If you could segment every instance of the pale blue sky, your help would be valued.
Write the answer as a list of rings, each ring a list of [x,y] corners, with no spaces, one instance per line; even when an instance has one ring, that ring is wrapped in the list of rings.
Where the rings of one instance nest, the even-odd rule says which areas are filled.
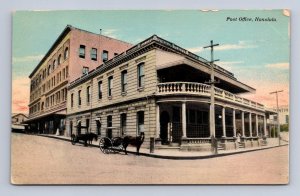
[[[239,11],[227,10],[221,11],[207,12],[195,10],[177,11],[165,10],[167,11],[33,11],[19,11],[13,14],[13,80],[17,80],[28,76],[59,35],[63,30],[67,24],[93,32],[98,33],[100,28],[102,29],[102,34],[126,41],[135,44],[155,34],[195,53],[205,58],[210,58],[208,50],[204,51],[202,47],[208,44],[212,39],[221,46],[216,48],[215,57],[220,59],[219,65],[233,72],[238,79],[256,88],[259,95],[258,99],[268,102],[267,94],[264,95],[263,92],[283,87],[286,92],[283,102],[288,104],[289,60],[289,50],[290,44],[288,27],[290,18],[283,10]],[[233,22],[226,21],[227,17],[248,17],[254,19],[257,17],[266,17],[275,18],[277,22],[243,22],[239,21]]]

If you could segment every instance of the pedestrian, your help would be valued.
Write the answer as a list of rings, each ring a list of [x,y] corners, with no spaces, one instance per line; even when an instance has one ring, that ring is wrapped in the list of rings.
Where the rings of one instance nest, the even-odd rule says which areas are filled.
[[[239,130],[237,133],[237,142],[240,143],[241,141],[241,135]]]

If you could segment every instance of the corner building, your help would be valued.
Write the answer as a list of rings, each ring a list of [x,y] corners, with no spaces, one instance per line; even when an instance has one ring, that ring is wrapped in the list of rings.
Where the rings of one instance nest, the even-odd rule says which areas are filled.
[[[211,135],[223,141],[220,146],[225,149],[243,148],[252,146],[265,145],[267,130],[266,120],[272,112],[266,109],[263,105],[241,97],[237,94],[255,92],[255,89],[241,82],[230,72],[220,67],[215,64],[215,78],[220,81],[215,88],[215,132],[211,131],[209,125],[211,86],[204,83],[210,79],[211,69],[208,61],[166,40],[154,35],[127,50],[99,66],[85,75],[75,80],[68,86],[67,117],[67,128],[68,135],[82,133],[90,131],[102,136],[111,137],[129,135],[135,136],[145,132],[145,141],[142,147],[149,147],[150,137],[155,138],[156,148],[177,148],[181,150],[210,150]],[[240,134],[241,142],[237,143],[237,139]]]
[[[66,106],[67,98],[67,87],[70,82],[93,69],[117,55],[121,53],[133,45],[122,41],[76,28],[68,25],[59,36],[42,59],[29,76],[30,80],[30,92],[29,115],[27,122],[30,126],[31,130],[37,133],[55,134],[59,130],[60,135],[65,135],[65,121],[67,110]]]

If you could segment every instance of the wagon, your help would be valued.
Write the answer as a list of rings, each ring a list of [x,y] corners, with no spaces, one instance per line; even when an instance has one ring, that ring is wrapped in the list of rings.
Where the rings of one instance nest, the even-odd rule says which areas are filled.
[[[106,136],[103,136],[100,138],[99,145],[100,150],[105,154],[114,153],[118,152],[123,151],[123,139],[120,128],[116,127],[108,127],[103,129],[106,134]]]

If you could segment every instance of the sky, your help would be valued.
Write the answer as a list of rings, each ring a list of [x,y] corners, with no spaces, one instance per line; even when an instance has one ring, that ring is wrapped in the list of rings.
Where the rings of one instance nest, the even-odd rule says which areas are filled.
[[[284,90],[279,95],[279,105],[289,105],[290,31],[289,32],[290,13],[285,10],[215,10],[211,11],[203,10],[167,10],[153,11],[145,10],[135,11],[117,10],[105,11],[16,11],[13,15],[12,88],[12,113],[28,113],[30,74],[66,26],[69,24],[75,27],[97,33],[102,29],[102,34],[108,36],[136,44],[155,34],[184,48],[206,59],[210,59],[210,51],[202,49],[212,41],[221,44],[215,48],[214,59],[221,59],[216,64],[232,72],[238,80],[256,89],[255,93],[241,95],[270,107],[274,107],[276,103],[275,95],[270,95],[271,91]],[[275,19],[276,21],[267,22],[256,21],[256,17]]]

